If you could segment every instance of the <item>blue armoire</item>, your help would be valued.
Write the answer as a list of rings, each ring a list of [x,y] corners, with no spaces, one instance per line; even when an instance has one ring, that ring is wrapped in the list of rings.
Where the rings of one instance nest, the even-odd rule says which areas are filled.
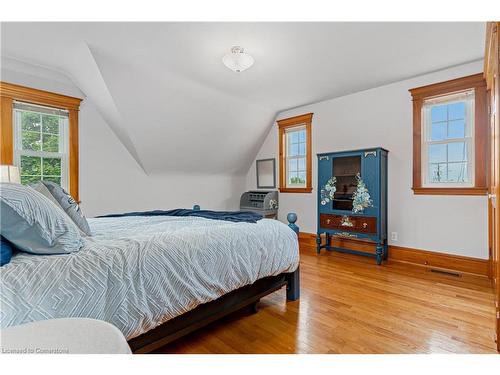
[[[388,151],[382,148],[371,148],[362,150],[324,153],[318,155],[318,180],[317,253],[319,254],[322,249],[339,251],[375,257],[378,265],[388,256],[387,235],[387,159]],[[367,252],[332,246],[332,241],[334,236],[370,242],[375,244],[375,253]]]

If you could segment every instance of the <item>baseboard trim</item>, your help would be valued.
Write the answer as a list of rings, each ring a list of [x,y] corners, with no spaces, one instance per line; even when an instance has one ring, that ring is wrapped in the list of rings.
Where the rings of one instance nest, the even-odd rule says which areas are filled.
[[[389,262],[397,262],[408,263],[432,269],[438,269],[471,274],[487,277],[490,277],[490,273],[489,260],[424,250],[391,245],[389,245]],[[333,245],[346,248],[351,248],[373,253],[375,252],[375,246],[370,242],[354,239],[335,238]],[[315,251],[316,247],[316,235],[312,233],[299,232],[299,244],[302,249]]]

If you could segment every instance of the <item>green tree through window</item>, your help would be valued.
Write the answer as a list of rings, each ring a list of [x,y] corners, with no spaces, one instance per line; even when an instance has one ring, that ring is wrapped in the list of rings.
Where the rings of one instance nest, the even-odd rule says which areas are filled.
[[[41,180],[50,181],[61,185],[63,177],[65,155],[61,152],[65,149],[61,145],[63,126],[66,118],[62,116],[27,110],[15,109],[16,127],[16,131],[19,137],[18,160],[20,165],[21,181],[24,184],[31,184]]]

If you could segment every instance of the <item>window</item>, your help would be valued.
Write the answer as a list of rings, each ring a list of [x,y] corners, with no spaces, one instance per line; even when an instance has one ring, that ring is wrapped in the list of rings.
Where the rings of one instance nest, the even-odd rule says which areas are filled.
[[[415,194],[481,195],[487,193],[486,182],[486,164],[487,156],[486,133],[487,129],[486,110],[486,88],[482,74],[470,76],[410,90],[413,97],[413,190]]]
[[[286,187],[290,188],[301,187],[306,187],[306,129],[303,127],[292,128],[285,130],[286,146],[285,148],[286,152],[286,162],[287,166]]]
[[[22,184],[30,184],[42,180],[54,182],[69,191],[68,180],[68,112],[61,110],[15,102],[14,107],[14,164],[20,167],[21,180]]]
[[[311,127],[312,113],[285,119],[278,121],[280,145],[279,143],[280,153],[280,192],[312,192],[311,153]]]
[[[78,173],[79,169],[78,156],[78,113],[81,99],[22,86],[4,82],[0,82],[0,105],[1,109],[0,124],[0,164],[20,166],[21,182],[27,184],[42,180],[52,181],[59,184],[67,190],[78,203],[79,195]]]
[[[471,90],[463,93],[448,95],[435,99],[424,100],[423,113],[423,140],[422,149],[423,159],[422,178],[425,186],[458,187],[463,186],[472,187],[474,183],[474,140],[473,136],[474,122],[474,92]]]

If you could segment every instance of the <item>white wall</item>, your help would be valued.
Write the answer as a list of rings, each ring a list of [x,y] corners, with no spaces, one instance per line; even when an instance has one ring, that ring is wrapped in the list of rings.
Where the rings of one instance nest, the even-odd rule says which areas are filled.
[[[81,104],[79,116],[80,162],[79,180],[80,184],[80,196],[84,213],[89,217],[107,213],[135,210],[182,208],[190,208],[196,203],[207,209],[233,210],[239,208],[239,197],[245,186],[244,176],[194,174],[189,171],[181,175],[146,175],[111,130],[93,103],[86,99]],[[83,98],[82,92],[62,73],[49,69],[1,57],[1,80],[40,89]],[[179,148],[187,145],[178,145]]]
[[[239,199],[241,192],[244,188],[244,178],[225,175],[205,175],[195,174],[173,175],[155,175],[147,176],[137,164],[104,121],[93,104],[87,101],[81,106],[80,117],[80,194],[84,211],[88,215],[92,216],[105,213],[135,210],[181,208],[190,208],[196,203],[207,209],[233,210],[239,208]]]
[[[288,212],[292,211],[298,214],[298,224],[302,232],[316,232],[317,187],[316,160],[316,153],[373,147],[380,146],[389,150],[389,171],[388,202],[389,232],[398,232],[398,242],[388,241],[395,245],[487,259],[487,198],[483,196],[417,196],[412,193],[412,108],[411,97],[408,90],[412,88],[477,73],[482,71],[482,62],[475,62],[346,96],[298,108],[280,113],[278,119],[310,112],[314,113],[312,126],[313,148],[313,192],[309,194],[299,194],[287,193],[280,194],[280,219],[284,221]],[[278,127],[273,126],[255,159],[270,158],[278,158]],[[247,190],[256,189],[255,163],[253,163],[246,176]]]

